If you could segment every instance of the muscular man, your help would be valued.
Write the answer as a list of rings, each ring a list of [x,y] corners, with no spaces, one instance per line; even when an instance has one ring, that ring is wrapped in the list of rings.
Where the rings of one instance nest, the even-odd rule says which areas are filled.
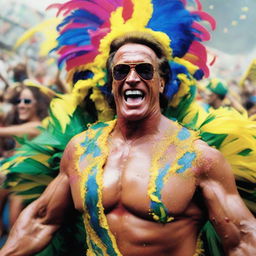
[[[157,255],[190,256],[199,254],[198,242],[200,230],[206,220],[210,219],[220,237],[227,256],[255,255],[256,251],[255,220],[238,195],[230,166],[219,152],[201,141],[195,133],[182,127],[177,123],[168,119],[161,114],[159,95],[163,92],[167,77],[163,70],[165,58],[159,42],[145,43],[131,39],[113,41],[108,68],[113,80],[112,88],[117,114],[117,119],[108,123],[98,123],[85,132],[74,137],[67,146],[62,159],[60,174],[48,187],[41,197],[26,208],[15,225],[4,248],[0,252],[1,256],[32,255],[45,247],[61,224],[73,200],[75,208],[83,213],[87,235],[88,255],[142,255],[146,256]],[[197,200],[200,194],[203,200]]]

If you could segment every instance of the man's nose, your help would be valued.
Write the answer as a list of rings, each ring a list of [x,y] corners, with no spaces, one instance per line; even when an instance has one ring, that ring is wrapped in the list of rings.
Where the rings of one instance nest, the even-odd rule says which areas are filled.
[[[129,83],[135,83],[140,81],[140,77],[139,76],[134,68],[131,68],[131,69],[126,79],[126,82]]]

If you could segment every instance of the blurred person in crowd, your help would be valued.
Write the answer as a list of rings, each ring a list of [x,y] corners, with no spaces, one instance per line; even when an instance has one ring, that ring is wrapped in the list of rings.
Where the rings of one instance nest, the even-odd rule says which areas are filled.
[[[58,93],[67,93],[68,91],[67,85],[63,80],[61,76],[61,70],[57,68],[57,66],[48,59],[44,57],[40,57],[32,64],[34,65],[28,65],[28,72],[29,78],[33,80],[38,83],[48,87]]]
[[[69,92],[68,84],[64,82],[61,76],[61,72],[62,71],[58,70],[55,72],[55,76],[54,74],[47,83],[47,87],[48,87],[55,92],[59,93],[64,94]]]
[[[16,82],[22,82],[26,79],[28,78],[27,65],[24,63],[18,63],[15,67],[14,65],[13,72],[13,81]]]
[[[16,101],[21,89],[21,86],[16,86],[12,87],[7,87],[2,93],[1,106],[0,104],[1,112],[1,118],[0,129],[2,129],[2,127],[7,127],[15,125],[17,125],[20,123],[18,117],[17,108],[14,104]],[[0,136],[0,149],[1,147],[0,157],[8,157],[12,152],[15,147],[15,142],[14,138],[11,134],[10,136]]]
[[[2,91],[4,91],[8,88],[13,86],[13,84],[20,83],[21,83],[26,79],[28,78],[27,66],[25,63],[21,63],[21,62],[12,67],[9,67],[7,71],[6,69],[6,72],[0,68],[0,79],[4,85],[3,87],[2,85]],[[9,75],[7,73],[11,73],[10,78]],[[0,65],[1,67],[1,63]]]
[[[2,52],[0,55],[0,92],[4,90],[5,90],[5,89],[8,85],[8,75],[7,70],[8,68],[6,64],[6,58],[4,54]]]
[[[8,74],[9,72],[8,78],[6,81],[6,85],[5,89],[6,89],[10,87],[14,87],[18,85],[28,78],[27,64],[22,62],[18,62],[18,63],[14,65],[9,67],[8,70]]]
[[[206,111],[210,111],[211,107],[213,109],[217,109],[221,107],[232,107],[242,114],[246,112],[246,111],[243,107],[239,99],[237,99],[236,94],[235,92],[231,91],[228,87],[227,83],[223,80],[218,78],[212,78],[206,86],[205,101],[202,105]]]
[[[245,103],[245,107],[247,111],[250,118],[254,120],[256,120],[256,93],[255,95],[251,95]]]
[[[26,87],[27,86],[21,86],[18,93],[15,97],[10,99],[10,102],[16,105],[16,109],[18,118],[18,123],[9,125],[4,127],[0,127],[0,137],[11,136],[20,136],[27,135],[29,139],[36,136],[41,132],[36,127],[41,126],[41,122],[48,114],[48,108],[50,100],[47,96],[42,93],[39,88],[30,86]]]
[[[48,108],[50,100],[48,96],[44,95],[39,88],[35,87],[22,85],[7,90],[6,100],[14,104],[14,106],[12,114],[7,116],[4,121],[5,126],[0,126],[0,136],[2,140],[3,157],[11,156],[15,148],[15,140],[10,136],[26,136],[30,139],[36,136],[40,133],[39,126],[42,126],[42,121],[48,114]],[[0,218],[0,238],[2,234],[5,239],[5,236],[9,229],[14,223],[22,209],[23,208],[22,201],[18,196],[8,196],[9,194],[8,190],[4,189],[0,189],[0,217],[5,214],[7,208],[8,210],[9,218],[4,217]],[[1,219],[5,219],[3,223]]]
[[[245,107],[248,100],[252,95],[256,94],[256,86],[253,81],[249,78],[247,78],[242,82],[241,86],[242,90],[242,103]]]
[[[205,107],[207,111],[210,107],[216,109],[222,106],[225,98],[228,92],[228,90],[227,86],[224,81],[221,80],[216,78],[214,78],[210,80],[206,87],[208,90],[208,92],[206,98],[206,105]]]

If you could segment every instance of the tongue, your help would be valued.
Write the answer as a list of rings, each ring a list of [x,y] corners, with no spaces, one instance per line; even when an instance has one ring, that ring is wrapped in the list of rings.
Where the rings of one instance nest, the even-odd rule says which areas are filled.
[[[132,104],[137,104],[141,102],[143,98],[141,97],[133,97],[135,98],[131,97],[128,97],[127,99],[127,103]]]

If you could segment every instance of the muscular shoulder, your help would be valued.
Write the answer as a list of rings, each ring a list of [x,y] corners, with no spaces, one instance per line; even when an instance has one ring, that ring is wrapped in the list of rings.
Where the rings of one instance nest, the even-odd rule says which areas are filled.
[[[80,133],[76,135],[72,138],[68,144],[66,149],[72,148],[79,144],[83,143],[85,141],[89,140],[94,139],[94,138],[97,134],[99,132],[104,128],[108,126],[110,122],[98,122],[90,126],[87,130]]]
[[[220,151],[208,145],[208,144],[201,140],[197,140],[196,142],[195,140],[195,147],[197,151],[199,156],[198,159],[198,171],[200,176],[204,175],[208,175],[213,172],[222,167],[224,166],[222,165],[228,164],[226,160]]]
[[[206,183],[209,184],[209,182],[215,182],[223,184],[224,183],[230,183],[225,185],[229,188],[229,186],[234,187],[234,177],[231,166],[220,151],[212,147],[211,147],[204,142],[200,140],[199,140],[197,141],[196,142],[196,147],[199,153],[198,164],[198,172],[197,174],[199,182],[202,185]]]
[[[99,122],[89,127],[87,130],[80,133],[76,135],[70,140],[65,149],[62,159],[62,166],[65,166],[65,170],[70,169],[74,170],[75,168],[75,162],[77,161],[82,149],[87,148],[90,143],[94,143],[96,139],[97,140],[104,128],[109,126],[109,122],[107,123]]]
[[[60,168],[61,172],[64,172],[69,173],[69,170],[74,170],[76,165],[75,163],[77,159],[76,154],[77,156],[77,151],[78,145],[80,145],[85,137],[86,135],[86,131],[83,132],[78,134],[73,137],[68,143],[65,149],[62,157],[61,162]]]

